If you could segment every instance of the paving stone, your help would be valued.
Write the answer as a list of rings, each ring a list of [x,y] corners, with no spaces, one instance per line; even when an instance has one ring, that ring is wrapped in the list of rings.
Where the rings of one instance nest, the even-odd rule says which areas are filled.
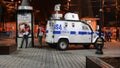
[[[43,48],[20,48],[19,50],[19,48],[13,53],[9,55],[0,55],[0,68],[85,68],[86,66],[86,56],[96,56],[101,57],[110,55],[108,56],[120,56],[120,42],[116,43],[112,42],[107,42],[106,41],[105,46],[103,49],[104,53],[103,55],[99,55],[95,54],[96,51],[97,50],[92,47],[89,49],[83,49],[83,47],[79,46],[70,46],[70,50],[68,47],[68,50],[64,51],[60,51],[55,49],[53,49],[47,46],[43,46]],[[71,47],[74,47],[74,49],[71,49]]]

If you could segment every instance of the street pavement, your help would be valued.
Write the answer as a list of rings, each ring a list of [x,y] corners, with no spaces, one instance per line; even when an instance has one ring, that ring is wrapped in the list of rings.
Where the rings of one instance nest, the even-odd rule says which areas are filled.
[[[113,40],[111,41],[113,42],[105,42],[105,43],[103,50],[104,55],[103,53],[103,55],[99,55],[95,54],[96,50],[92,45],[90,48],[91,49],[86,49],[82,46],[76,46],[72,45],[67,49],[69,50],[64,51],[60,51],[56,49],[51,48],[44,43],[44,44],[43,48],[39,48],[39,44],[36,38],[35,42],[37,43],[35,43],[36,47],[34,48],[17,48],[17,51],[16,51],[9,55],[0,55],[0,68],[86,68],[86,56],[94,56],[98,57],[111,56],[120,56],[120,42]],[[1,43],[6,43],[6,42],[10,44],[11,43],[15,43],[15,40],[11,39],[4,39],[6,40],[2,40],[2,42],[0,42]]]

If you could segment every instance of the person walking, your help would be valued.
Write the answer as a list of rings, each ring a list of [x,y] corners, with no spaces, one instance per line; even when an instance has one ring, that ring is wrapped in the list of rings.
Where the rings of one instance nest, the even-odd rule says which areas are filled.
[[[39,24],[38,31],[38,41],[40,45],[40,48],[42,48],[42,39],[45,31],[44,30],[43,26]]]
[[[110,41],[111,42],[112,31],[111,33],[110,29],[109,29],[106,31],[107,41]]]
[[[22,48],[24,41],[25,39],[26,43],[26,47],[27,49],[28,41],[28,37],[30,33],[30,27],[29,26],[25,24],[25,26],[23,30],[22,29],[23,37],[21,43],[20,49],[21,48]]]
[[[117,27],[116,34],[116,41],[119,41],[119,29]]]
[[[106,40],[111,42],[111,41],[112,31],[111,33],[110,28],[107,28],[106,33]]]

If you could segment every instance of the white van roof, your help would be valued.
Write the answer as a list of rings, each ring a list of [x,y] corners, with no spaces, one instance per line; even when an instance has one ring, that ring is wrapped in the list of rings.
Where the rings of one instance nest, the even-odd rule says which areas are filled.
[[[65,20],[79,20],[78,14],[74,13],[69,13],[71,12],[67,13],[66,13],[64,17]]]

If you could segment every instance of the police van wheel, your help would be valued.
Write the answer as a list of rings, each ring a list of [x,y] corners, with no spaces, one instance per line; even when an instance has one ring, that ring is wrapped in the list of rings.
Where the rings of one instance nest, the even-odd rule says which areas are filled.
[[[62,40],[59,40],[58,45],[58,49],[61,50],[66,50],[68,47],[68,41],[64,39],[60,39]]]

